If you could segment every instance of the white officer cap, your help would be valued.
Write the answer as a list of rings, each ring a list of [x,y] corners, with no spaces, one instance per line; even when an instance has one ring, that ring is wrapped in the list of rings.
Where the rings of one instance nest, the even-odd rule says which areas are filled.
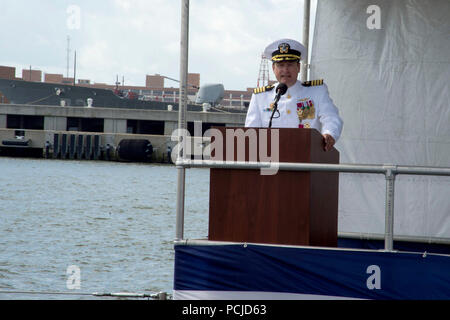
[[[283,61],[290,61],[301,60],[306,54],[306,49],[300,42],[290,39],[281,39],[274,42],[267,46],[264,51],[264,55],[266,58],[270,59],[274,62]]]

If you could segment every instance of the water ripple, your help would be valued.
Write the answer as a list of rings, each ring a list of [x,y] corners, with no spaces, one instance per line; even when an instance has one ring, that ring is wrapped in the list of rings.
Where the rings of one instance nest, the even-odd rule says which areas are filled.
[[[34,291],[66,291],[67,268],[72,265],[79,266],[81,273],[81,287],[83,292],[164,291],[172,293],[173,274],[176,198],[177,169],[172,166],[108,162],[45,160],[5,158],[0,157],[0,247],[0,288]],[[203,237],[207,234],[209,171],[201,169],[187,170],[186,209],[190,213],[185,218],[186,236],[193,238]],[[11,296],[2,295],[1,299],[29,299],[30,295],[17,295]],[[45,299],[62,298],[45,295]]]

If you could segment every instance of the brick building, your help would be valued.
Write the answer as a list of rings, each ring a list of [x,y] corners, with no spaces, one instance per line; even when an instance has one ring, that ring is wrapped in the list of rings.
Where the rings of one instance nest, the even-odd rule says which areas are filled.
[[[145,87],[164,88],[164,77],[158,74],[154,74],[156,75],[146,75],[146,83]]]
[[[63,75],[61,74],[53,74],[45,73],[44,78],[44,82],[51,83],[62,83],[63,77]]]
[[[145,86],[129,86],[119,85],[118,89],[125,93],[132,92],[144,100],[153,100],[178,103],[179,91],[178,87],[165,87],[165,81],[166,77],[158,73],[153,75],[146,75]],[[225,90],[224,97],[222,103],[223,106],[236,107],[242,107],[249,104],[253,88],[248,88],[245,90]],[[40,82],[42,81],[42,71],[38,70],[22,69],[22,78],[16,78],[15,73],[16,67],[0,66],[0,78]],[[192,103],[200,86],[200,73],[188,73],[188,98]],[[45,73],[43,81],[47,83],[62,84],[66,84],[73,85],[75,80],[71,77],[67,78],[61,74]],[[117,84],[93,83],[88,79],[78,79],[76,85],[81,86],[114,90],[117,88]]]
[[[15,67],[4,66],[0,66],[0,78],[5,79],[15,79],[15,74],[16,70]]]
[[[22,72],[22,79],[28,81],[38,82],[42,82],[42,72],[41,70],[23,69]]]

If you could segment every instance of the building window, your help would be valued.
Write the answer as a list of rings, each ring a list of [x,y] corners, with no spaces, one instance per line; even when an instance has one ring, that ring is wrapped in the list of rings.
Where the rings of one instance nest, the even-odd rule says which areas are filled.
[[[163,135],[164,135],[164,121],[139,120],[127,120],[127,133],[140,134]]]
[[[67,131],[93,132],[104,132],[104,119],[100,118],[88,118],[72,117],[68,117],[67,120]]]
[[[44,116],[19,115],[7,115],[7,128],[14,129],[24,129],[43,130],[44,128]]]

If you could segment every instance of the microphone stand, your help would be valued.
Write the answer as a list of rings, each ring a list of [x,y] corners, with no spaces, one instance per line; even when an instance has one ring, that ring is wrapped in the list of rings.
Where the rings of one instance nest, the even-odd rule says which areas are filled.
[[[278,102],[281,96],[278,93],[276,97],[276,98],[273,104],[273,109],[270,119],[268,128],[271,128],[272,124],[272,120],[274,116],[274,114],[277,110],[278,106]]]
[[[279,83],[276,89],[276,95],[273,104],[273,110],[270,119],[268,128],[271,128],[272,124],[272,120],[275,112],[277,111],[278,105],[278,101],[280,100],[281,96],[285,94],[288,88],[286,84],[284,83]]]

